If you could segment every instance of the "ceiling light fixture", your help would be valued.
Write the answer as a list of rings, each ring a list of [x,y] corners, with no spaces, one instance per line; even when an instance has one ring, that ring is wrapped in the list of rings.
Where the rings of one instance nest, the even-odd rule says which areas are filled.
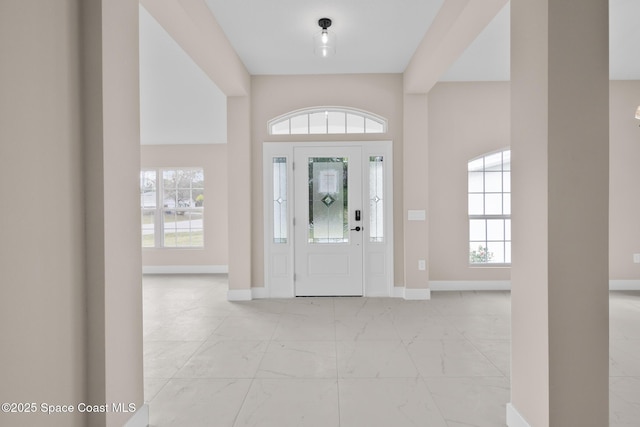
[[[318,20],[318,24],[322,29],[322,31],[314,36],[314,48],[315,54],[321,57],[327,57],[335,54],[336,46],[336,37],[335,33],[328,33],[328,29],[332,24],[332,20],[328,18],[322,18]]]

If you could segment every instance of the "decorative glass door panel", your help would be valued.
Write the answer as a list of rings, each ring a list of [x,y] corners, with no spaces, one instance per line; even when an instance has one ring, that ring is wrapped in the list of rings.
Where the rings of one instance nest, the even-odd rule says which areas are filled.
[[[348,199],[348,158],[342,157],[313,157],[308,159],[309,206],[308,227],[308,242],[312,244],[325,244],[330,243],[337,244],[349,242]]]

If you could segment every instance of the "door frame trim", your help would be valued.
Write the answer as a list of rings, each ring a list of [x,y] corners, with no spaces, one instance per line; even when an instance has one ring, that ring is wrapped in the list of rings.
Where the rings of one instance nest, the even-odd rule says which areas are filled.
[[[313,142],[263,142],[263,229],[264,295],[270,298],[295,298],[294,268],[295,264],[295,239],[293,219],[295,208],[293,161],[295,147],[316,147],[320,148],[339,147],[360,147],[363,160],[370,156],[385,155],[385,204],[384,211],[385,230],[384,257],[384,270],[379,276],[371,277],[367,275],[368,252],[374,243],[369,242],[367,238],[363,239],[363,296],[394,297],[394,273],[393,186],[393,143],[390,139],[382,141],[341,141]],[[286,157],[287,171],[287,243],[273,243],[273,157]],[[367,180],[363,184],[363,197],[367,210],[368,172],[367,162],[363,161],[362,175]]]

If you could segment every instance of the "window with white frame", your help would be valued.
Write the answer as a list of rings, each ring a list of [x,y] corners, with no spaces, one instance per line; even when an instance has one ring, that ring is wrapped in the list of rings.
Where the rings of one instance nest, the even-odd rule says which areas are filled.
[[[142,170],[140,174],[142,241],[142,248],[204,248],[204,229],[203,225],[204,205],[204,174],[202,168],[157,168]]]
[[[268,122],[268,128],[271,135],[329,134],[366,134],[385,133],[387,129],[387,123],[386,119],[365,111],[343,107],[316,107],[307,109],[299,110],[278,117]]]
[[[507,265],[511,263],[511,226],[510,149],[489,153],[468,162],[468,204],[469,226],[469,265]]]

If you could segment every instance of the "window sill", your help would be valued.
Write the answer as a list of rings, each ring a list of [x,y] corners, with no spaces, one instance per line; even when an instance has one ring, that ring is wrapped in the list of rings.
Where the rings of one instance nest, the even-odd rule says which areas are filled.
[[[469,264],[468,267],[471,268],[482,268],[480,269],[489,268],[502,268],[504,269],[511,268],[511,263],[507,264],[493,263],[491,264]]]

